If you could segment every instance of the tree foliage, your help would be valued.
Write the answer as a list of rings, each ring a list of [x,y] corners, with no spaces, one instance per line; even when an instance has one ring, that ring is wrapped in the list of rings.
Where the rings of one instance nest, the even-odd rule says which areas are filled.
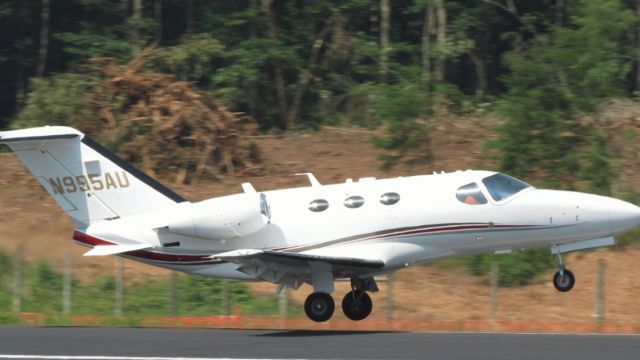
[[[167,73],[219,98],[234,112],[242,113],[265,131],[291,131],[333,124],[380,129],[372,141],[381,149],[384,165],[424,163],[430,161],[430,127],[444,120],[443,113],[463,114],[481,102],[500,115],[499,138],[493,144],[500,168],[516,176],[534,177],[551,186],[568,188],[587,187],[596,192],[608,193],[616,163],[605,125],[598,115],[599,105],[613,97],[629,97],[640,90],[640,38],[638,2],[618,0],[509,1],[435,0],[390,1],[389,15],[378,0],[250,1],[188,1],[164,0],[144,1],[139,13],[128,0],[73,0],[52,2],[44,77],[35,70],[41,59],[41,0],[6,0],[0,3],[0,127],[21,127],[39,124],[71,124],[89,132],[99,130],[104,119],[89,110],[95,99],[87,99],[87,91],[104,85],[86,77],[86,65],[91,58],[112,57],[121,65],[130,61],[138,49],[154,42],[159,48],[145,70]],[[135,98],[120,97],[99,100],[133,108]],[[139,135],[139,127],[131,127],[123,137]]]
[[[574,121],[581,111],[592,111],[597,99],[629,93],[635,56],[632,29],[637,20],[632,3],[616,0],[543,2],[491,2],[459,0],[390,2],[388,46],[383,49],[380,43],[384,30],[379,1],[366,0],[294,2],[282,1],[252,1],[180,2],[172,0],[144,1],[140,19],[136,18],[130,1],[101,0],[93,1],[74,0],[54,4],[51,9],[50,55],[46,64],[46,74],[73,73],[91,57],[110,56],[124,63],[132,58],[134,38],[143,45],[156,41],[160,46],[152,66],[154,70],[171,73],[223,98],[231,108],[254,118],[262,129],[316,127],[324,123],[374,127],[386,125],[388,139],[376,142],[386,149],[395,142],[399,153],[406,144],[393,140],[410,133],[429,133],[427,123],[416,119],[438,120],[436,105],[444,104],[459,112],[461,102],[501,99],[500,112],[508,119],[526,124],[534,134],[532,144],[564,142],[568,144],[550,147],[539,155],[511,160],[509,146],[504,144],[504,167],[525,174],[520,164],[548,160],[552,154],[582,147],[582,141],[570,138],[584,135]],[[38,55],[40,0],[7,0],[0,8],[0,33],[14,36],[0,35],[0,93],[0,118],[11,119],[27,104],[27,90],[38,90],[41,83],[27,80],[34,76]],[[561,164],[560,175],[582,160],[570,158],[553,162]],[[519,141],[522,134],[512,134],[506,125],[503,138]],[[385,53],[385,78],[381,79],[380,53]],[[400,98],[406,88],[415,89],[406,100]],[[561,135],[546,134],[556,124]],[[70,85],[59,80],[54,87]],[[158,3],[163,12],[156,13]],[[58,123],[56,116],[48,122]],[[401,100],[407,106],[397,107]]]
[[[464,261],[473,274],[478,275],[485,275],[491,272],[493,264],[497,264],[498,270],[498,285],[506,287],[510,287],[526,285],[537,279],[544,271],[549,269],[553,264],[553,259],[547,249],[540,249],[517,252],[507,255],[483,255],[466,258]]]
[[[610,97],[623,95],[631,64],[629,60],[632,54],[625,41],[628,28],[636,22],[635,16],[618,1],[611,0],[602,2],[578,1],[570,3],[568,24],[550,26],[549,30],[526,42],[517,43],[517,47],[504,56],[510,71],[502,80],[509,90],[504,94],[498,108],[506,120],[501,129],[502,136],[498,145],[502,152],[502,167],[513,174],[523,176],[543,172],[545,179],[555,186],[574,187],[578,178],[572,175],[583,173],[601,191],[606,191],[608,186],[604,177],[592,178],[593,170],[599,168],[601,172],[608,167],[609,161],[597,121],[585,121],[585,114],[595,111],[598,105]]]
[[[13,128],[22,128],[52,124],[76,126],[86,130],[95,129],[97,125],[86,102],[85,94],[96,86],[100,86],[95,78],[83,74],[69,73],[63,73],[44,78],[33,78],[30,85],[31,91],[25,105],[22,110],[16,117],[12,124]]]

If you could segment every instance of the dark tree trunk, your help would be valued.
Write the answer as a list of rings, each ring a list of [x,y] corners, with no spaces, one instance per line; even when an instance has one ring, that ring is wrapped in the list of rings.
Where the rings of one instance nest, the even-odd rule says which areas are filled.
[[[41,16],[40,39],[38,57],[38,62],[36,70],[36,77],[42,77],[45,73],[48,50],[49,34],[50,12],[50,0],[42,0],[41,5]]]
[[[336,16],[340,16],[335,14],[330,18],[328,19],[323,28],[317,35],[313,44],[309,58],[307,67],[303,72],[298,82],[294,96],[288,114],[287,123],[290,129],[297,121],[297,116],[301,103],[302,97],[311,78],[319,57],[320,51],[324,44],[325,40],[329,35]]]
[[[481,53],[479,54],[472,50],[469,54],[475,68],[476,80],[476,96],[482,98],[487,94],[488,88],[488,82],[486,72],[486,65]]]
[[[25,71],[25,67],[24,63],[28,58],[27,51],[25,50],[24,39],[26,31],[25,26],[25,22],[21,21],[17,25],[15,32],[16,39],[23,42],[18,47],[18,54],[15,67],[15,78],[16,84],[15,107],[14,112],[16,113],[22,109],[26,101],[28,89]],[[26,1],[20,1],[18,4],[16,13],[19,18],[25,19],[29,14],[28,9],[28,5]]]
[[[162,19],[162,0],[155,0],[154,3],[154,17],[156,22],[155,33],[155,41],[159,46],[162,42],[162,28],[163,24]]]
[[[428,83],[431,77],[431,36],[434,31],[434,13],[433,6],[431,2],[429,2],[425,10],[425,16],[422,31],[422,47],[421,51],[422,61],[422,71],[424,79]]]
[[[556,0],[555,11],[555,25],[561,27],[563,24],[564,0]]]
[[[636,80],[635,89],[636,91],[640,91],[640,50],[638,50],[636,57]],[[638,44],[638,49],[640,49],[640,23],[636,28],[636,40]],[[636,1],[636,13],[639,19],[640,17],[640,0]]]
[[[277,98],[280,110],[282,126],[285,130],[290,130],[292,124],[288,123],[287,109],[284,74],[281,64],[277,62],[274,70],[275,74],[276,90]],[[275,19],[271,6],[272,6],[273,0],[261,0],[262,10],[268,18],[268,27],[269,37],[275,47],[278,45],[277,30]]]
[[[380,83],[387,83],[387,77],[389,69],[389,60],[388,56],[389,46],[390,17],[390,9],[389,0],[380,0],[380,52],[379,67]]]
[[[257,86],[255,80],[249,84],[249,114],[252,119],[257,120]],[[249,24],[250,28],[250,36],[252,39],[256,37],[256,23],[258,7],[258,0],[249,0],[249,6],[251,14],[251,20]]]
[[[194,32],[194,0],[186,0],[186,32],[190,34]]]
[[[142,12],[143,0],[133,0],[132,24],[131,29],[132,53],[134,57],[138,56],[140,53],[141,44],[140,35],[140,25],[142,16]]]
[[[444,0],[435,0],[434,3],[435,3],[437,19],[437,42],[440,49],[444,48],[446,41],[447,12],[444,4]],[[436,60],[435,67],[436,81],[439,83],[443,83],[445,79],[445,60],[441,54]]]

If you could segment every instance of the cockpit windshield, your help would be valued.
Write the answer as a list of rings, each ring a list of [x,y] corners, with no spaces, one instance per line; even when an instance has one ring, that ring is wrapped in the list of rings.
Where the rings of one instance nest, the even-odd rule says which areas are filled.
[[[500,201],[508,198],[522,191],[523,190],[531,187],[529,184],[517,179],[501,173],[497,173],[493,175],[485,178],[482,181],[488,191],[495,201]]]

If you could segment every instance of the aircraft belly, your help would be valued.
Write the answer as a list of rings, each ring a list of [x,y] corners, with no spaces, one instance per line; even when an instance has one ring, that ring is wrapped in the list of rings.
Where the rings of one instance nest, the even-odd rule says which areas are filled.
[[[136,258],[132,260],[172,270],[196,275],[213,276],[235,280],[256,280],[256,277],[248,275],[236,270],[237,266],[236,264],[228,263],[215,264],[193,265],[186,265],[171,263],[163,263],[141,259]]]
[[[429,236],[422,240],[425,244],[439,248],[465,252],[476,250],[480,252],[491,251],[504,248],[511,248],[514,250],[518,250],[542,247],[589,238],[594,238],[600,235],[597,231],[585,236],[585,231],[581,228],[582,224],[573,225],[538,227],[527,229],[519,229],[499,231],[474,232],[463,234],[448,234]]]
[[[418,236],[399,237],[390,241],[400,244],[413,244],[425,249],[416,253],[417,261],[428,260],[435,258],[447,257],[461,252],[466,254],[471,253],[492,252],[497,249],[510,248],[517,250],[542,247],[567,242],[585,239],[585,232],[577,225],[567,225],[563,226],[539,226],[528,228],[516,228],[512,230],[501,229],[492,231],[488,229],[473,231],[465,231],[440,234],[429,234]],[[597,237],[598,233],[594,232],[590,237]]]

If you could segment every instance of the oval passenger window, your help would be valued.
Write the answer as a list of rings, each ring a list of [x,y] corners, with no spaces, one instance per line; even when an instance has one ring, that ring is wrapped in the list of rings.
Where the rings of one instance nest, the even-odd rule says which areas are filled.
[[[352,196],[347,198],[344,202],[344,206],[348,208],[357,208],[361,207],[364,203],[365,201],[363,197],[359,196]]]
[[[383,194],[380,198],[380,202],[385,205],[392,205],[397,203],[400,199],[400,195],[398,193],[392,192],[391,192]]]
[[[329,206],[329,204],[327,200],[321,199],[317,199],[312,201],[309,203],[309,210],[315,212],[320,212],[326,210]]]

